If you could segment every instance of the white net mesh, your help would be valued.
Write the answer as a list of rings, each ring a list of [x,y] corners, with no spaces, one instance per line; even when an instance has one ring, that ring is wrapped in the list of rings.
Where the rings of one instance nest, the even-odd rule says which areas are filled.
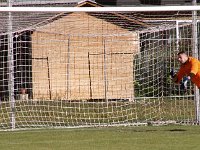
[[[21,128],[62,127],[104,126],[115,125],[134,125],[152,123],[193,123],[196,121],[193,85],[190,83],[186,90],[182,90],[179,85],[173,84],[170,78],[169,73],[173,67],[176,71],[179,67],[176,61],[176,55],[178,51],[183,50],[192,55],[192,13],[189,11],[177,12],[97,12],[43,13],[11,13],[12,19],[10,19],[9,14],[1,12],[0,22],[1,26],[0,33],[0,96],[1,100],[0,107],[0,129]]]

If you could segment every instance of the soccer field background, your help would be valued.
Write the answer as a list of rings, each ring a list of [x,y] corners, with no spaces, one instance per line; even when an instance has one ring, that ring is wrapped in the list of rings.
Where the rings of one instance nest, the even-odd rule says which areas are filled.
[[[4,7],[8,10],[1,9],[0,48],[0,150],[200,150],[200,118],[199,91],[191,81],[183,87],[172,82],[173,74],[178,72],[180,66],[177,60],[177,53],[184,50],[188,55],[198,58],[200,53],[199,48],[200,20],[199,14],[200,8],[179,6],[172,7],[174,8],[155,6],[152,11],[152,7],[125,7],[121,8],[117,7],[113,10],[107,6],[103,7],[94,1],[80,1],[73,5],[73,11],[62,3],[58,4],[58,0],[53,0],[43,3],[43,0],[29,0],[23,3],[10,0],[1,0],[0,7]],[[27,10],[26,7],[35,7]],[[78,7],[89,8],[85,10]],[[170,76],[172,69],[174,73]]]
[[[116,127],[90,128],[68,129],[51,129],[33,130],[6,132],[0,132],[0,146],[2,150],[66,150],[199,150],[200,148],[199,140],[200,136],[200,130],[199,126],[140,126],[138,127]]]
[[[36,6],[31,3],[15,10],[10,9],[11,6],[22,6],[22,4],[10,2],[10,6],[5,10],[1,10],[2,18],[1,24],[2,28],[0,34],[1,43],[0,58],[0,130],[17,130],[46,128],[69,128],[115,126],[134,126],[152,124],[150,125],[183,124],[199,124],[200,117],[198,92],[194,89],[194,85],[189,81],[187,88],[182,89],[179,85],[174,84],[170,75],[171,71],[177,72],[179,67],[176,55],[178,51],[184,51],[192,55],[199,52],[193,51],[198,44],[196,40],[199,33],[199,13],[194,14],[194,10],[199,12],[200,8],[187,8],[177,7],[170,11],[168,8],[159,8],[151,10],[151,7],[140,8],[139,10],[135,10],[135,8],[120,10],[117,7],[114,12],[108,7],[100,11],[98,3],[90,1],[81,1],[72,11],[67,7],[62,10],[58,8],[59,12],[51,9],[52,6],[59,6],[55,3],[51,3],[53,5],[46,7],[50,10],[41,10],[41,6],[36,9],[22,10],[27,6]],[[92,10],[81,10],[77,7],[89,7],[97,7]]]

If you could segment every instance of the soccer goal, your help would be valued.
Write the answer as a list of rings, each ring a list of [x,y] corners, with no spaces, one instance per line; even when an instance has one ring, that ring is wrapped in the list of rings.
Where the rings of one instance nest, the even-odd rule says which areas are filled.
[[[199,6],[141,7],[118,7],[120,8],[101,7],[96,3],[85,1],[74,7],[0,7],[0,104],[0,130],[35,128],[60,128],[131,125],[142,125],[155,124],[159,125],[168,124],[199,124],[199,102],[198,91],[190,81],[186,89],[181,89],[179,85],[172,83],[170,76],[171,69],[178,70],[179,66],[176,54],[180,51],[185,51],[192,56],[198,57],[199,39],[200,30],[199,21]]]

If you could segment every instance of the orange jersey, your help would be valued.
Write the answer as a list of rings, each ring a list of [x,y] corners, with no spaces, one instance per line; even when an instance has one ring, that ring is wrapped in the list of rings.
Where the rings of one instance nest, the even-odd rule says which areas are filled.
[[[194,75],[191,79],[192,82],[199,88],[200,88],[200,61],[198,59],[191,57],[189,57],[188,61],[186,63],[182,64],[178,73],[177,74],[177,83],[179,83],[184,76],[189,76],[190,73],[193,73]]]

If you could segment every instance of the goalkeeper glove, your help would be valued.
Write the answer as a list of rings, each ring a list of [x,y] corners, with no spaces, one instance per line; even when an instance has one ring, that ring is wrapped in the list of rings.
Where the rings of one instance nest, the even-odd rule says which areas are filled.
[[[187,88],[187,84],[189,80],[189,78],[188,77],[184,77],[181,83],[180,88],[182,90],[188,89]]]
[[[170,75],[173,79],[175,75],[175,74],[174,70],[173,68],[170,72]]]

